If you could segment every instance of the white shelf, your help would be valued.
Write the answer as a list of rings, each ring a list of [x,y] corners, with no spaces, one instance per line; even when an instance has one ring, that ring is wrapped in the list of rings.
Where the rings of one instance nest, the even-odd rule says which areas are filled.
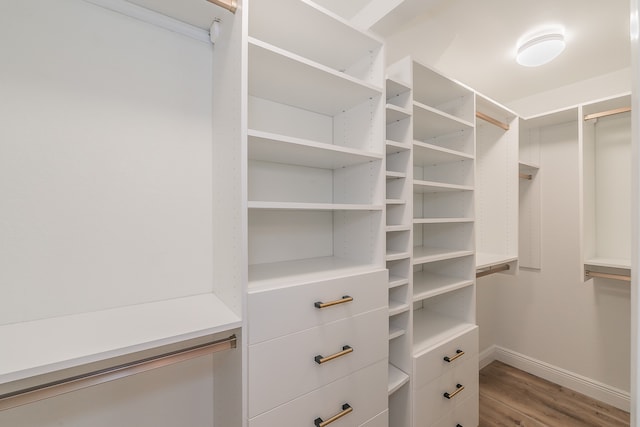
[[[526,162],[521,160],[520,162],[519,160],[519,167],[521,171],[524,170],[536,170],[540,169],[540,166],[538,164],[531,162]]]
[[[391,154],[410,150],[411,146],[409,144],[390,140],[386,140],[386,154]]]
[[[473,91],[431,69],[427,66],[414,61],[413,67],[414,91],[414,99],[434,107],[447,104],[454,100],[459,100],[473,95]]]
[[[470,122],[463,120],[418,102],[414,102],[414,109],[413,113],[414,119],[414,138],[420,141],[424,141],[446,135],[448,135],[465,130],[471,130],[475,126]]]
[[[409,118],[412,113],[410,109],[402,108],[392,104],[386,104],[386,124],[388,124]]]
[[[497,254],[477,252],[476,255],[476,269],[480,269],[487,268],[498,265],[502,264],[509,263],[516,261],[518,257],[514,255]]]
[[[279,288],[301,283],[330,279],[338,277],[354,275],[365,273],[377,268],[378,266],[337,257],[320,257],[299,260],[260,264],[249,265],[248,277],[250,290],[259,290]]]
[[[390,226],[386,226],[385,231],[388,232],[392,232],[409,231],[411,230],[411,226],[409,225],[388,225]]]
[[[383,210],[383,205],[353,204],[318,203],[281,202],[265,201],[248,201],[248,209],[279,210],[308,210],[343,211],[379,211]]]
[[[475,283],[473,279],[464,279],[426,272],[415,272],[413,279],[413,301],[419,301],[469,286],[471,286]]]
[[[458,223],[467,223],[475,221],[473,218],[414,218],[413,221],[414,224],[437,224]]]
[[[248,47],[249,55],[249,94],[283,104],[331,116],[336,115],[381,94],[381,89],[367,83],[308,60],[269,44],[250,38]]]
[[[386,171],[386,175],[387,179],[395,179],[406,178],[406,173],[402,172],[390,171]]]
[[[0,384],[112,358],[128,354],[235,329],[241,327],[241,319],[212,293],[194,296],[66,316],[0,326],[0,341],[3,349],[0,353]]]
[[[409,375],[408,375],[399,369],[389,363],[388,378],[388,394],[390,395],[400,389],[401,387],[409,382]]]
[[[343,19],[308,1],[290,0],[253,1],[249,10],[249,27],[250,36],[263,40],[330,67],[335,70],[346,70],[362,59],[371,56],[371,52],[375,52],[381,48],[383,42],[357,29]]]
[[[392,300],[389,303],[389,317],[393,316],[409,311],[409,304]]]
[[[402,328],[394,327],[390,326],[389,331],[389,340],[392,340],[406,334],[406,330]]]
[[[631,263],[630,259],[608,258],[594,258],[592,259],[588,259],[584,261],[584,264],[589,266],[604,267],[624,269],[631,269]]]
[[[414,150],[413,157],[415,165],[421,165],[419,166],[438,164],[455,162],[474,159],[473,155],[450,149],[419,141],[413,141]]]
[[[414,354],[422,352],[450,339],[452,337],[475,328],[475,325],[458,319],[446,316],[424,309],[414,311],[413,334],[414,341],[413,350]]]
[[[326,169],[336,169],[383,159],[383,154],[374,153],[297,138],[249,129],[248,134],[248,159]]]
[[[386,78],[386,86],[387,100],[391,98],[407,92],[411,90],[411,84],[407,83],[396,80],[392,78]]]
[[[390,274],[389,281],[389,289],[390,289],[406,285],[409,283],[409,279],[407,278],[402,277],[398,276],[391,276]]]
[[[387,250],[386,253],[386,261],[392,261],[410,258],[411,254],[409,252],[403,251],[399,251]]]
[[[459,258],[466,256],[472,255],[475,253],[471,250],[460,250],[440,248],[434,248],[419,246],[415,246],[413,249],[413,254],[414,264],[420,264],[444,260]]]
[[[452,191],[473,191],[473,186],[460,185],[429,181],[418,180],[414,180],[413,187],[413,193],[430,193]]]
[[[406,200],[402,199],[386,199],[385,202],[386,205],[406,205]]]

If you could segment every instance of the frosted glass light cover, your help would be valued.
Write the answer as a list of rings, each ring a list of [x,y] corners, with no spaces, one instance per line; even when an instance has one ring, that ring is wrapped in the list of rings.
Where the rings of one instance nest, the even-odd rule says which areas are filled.
[[[565,42],[562,34],[547,34],[534,38],[526,42],[519,47],[516,60],[520,65],[531,67],[539,66],[549,62],[558,56],[565,48]]]

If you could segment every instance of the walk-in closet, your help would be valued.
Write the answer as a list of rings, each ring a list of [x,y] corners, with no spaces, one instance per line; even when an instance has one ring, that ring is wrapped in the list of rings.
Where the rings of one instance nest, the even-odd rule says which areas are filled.
[[[639,408],[637,262],[640,209],[638,0],[542,2],[447,0],[4,0],[0,6],[0,427],[188,426],[193,427],[491,427],[502,409],[483,417],[483,402],[504,386],[487,376],[501,369],[521,382],[537,376],[548,387],[583,396],[595,413],[605,404],[616,419],[635,427]],[[543,44],[556,50],[539,64]],[[521,420],[546,421],[527,411]]]

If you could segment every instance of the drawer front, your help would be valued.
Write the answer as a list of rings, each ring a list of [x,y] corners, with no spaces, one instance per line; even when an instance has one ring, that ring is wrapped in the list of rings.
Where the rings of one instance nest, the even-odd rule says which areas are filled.
[[[438,421],[433,427],[455,427],[459,426],[464,427],[477,427],[479,424],[479,399],[477,398],[470,397],[454,408],[453,412],[448,414]]]
[[[464,363],[478,354],[478,327],[474,327],[473,329],[459,335],[437,347],[428,350],[418,355],[414,356],[414,388],[419,388],[458,366]],[[449,358],[450,362],[445,361],[445,357]],[[461,350],[464,353],[456,353]]]
[[[348,375],[357,370],[388,357],[388,312],[386,307],[349,318],[344,319],[304,331],[254,345],[250,345],[248,350],[249,376],[248,390],[249,416],[253,417],[308,392]],[[350,346],[353,351],[320,364],[316,360],[317,356],[328,358],[343,351],[344,346]]]
[[[377,416],[373,419],[367,422],[360,427],[389,427],[389,422],[388,418],[389,418],[388,410],[387,410]]]
[[[381,361],[314,391],[249,420],[249,427],[287,427],[314,426],[314,422],[318,417],[325,421],[343,411],[343,405],[348,404],[353,410],[329,425],[333,427],[346,427],[366,425],[368,427],[386,427],[387,388],[387,361]],[[375,416],[385,410],[384,424]],[[374,416],[377,423],[370,424]]]
[[[449,413],[453,413],[455,409],[464,407],[463,403],[470,399],[478,399],[478,357],[474,356],[456,368],[447,372],[426,385],[415,390],[413,403],[414,423],[416,427],[430,427]],[[458,383],[465,388],[453,395],[457,390]],[[444,396],[445,392],[453,396],[448,399]]]
[[[248,335],[249,343],[253,344],[293,333],[383,307],[388,305],[387,288],[387,270],[379,270],[374,272],[346,277],[263,291],[251,291],[248,295],[248,308],[249,318]],[[341,301],[344,296],[352,297],[353,301],[332,305],[322,309],[313,305],[317,302],[327,303]]]

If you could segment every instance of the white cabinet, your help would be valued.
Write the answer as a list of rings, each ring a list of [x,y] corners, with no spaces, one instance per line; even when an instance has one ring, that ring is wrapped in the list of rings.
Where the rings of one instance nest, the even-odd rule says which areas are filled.
[[[246,1],[242,9],[247,25],[241,48],[246,52],[246,91],[243,101],[245,192],[247,243],[246,260],[248,267],[246,287],[248,341],[246,371],[247,420],[250,426],[275,425],[305,425],[339,416],[335,425],[364,425],[387,411],[388,306],[395,295],[389,296],[384,260],[401,260],[404,241],[409,241],[406,230],[395,230],[385,249],[385,180],[401,178],[400,166],[385,171],[384,125],[385,107],[382,41],[359,30],[314,3],[302,0],[265,1]],[[359,382],[366,376],[366,388]]]
[[[629,110],[631,103],[630,95],[580,106],[582,154],[583,193],[583,243],[585,272],[595,273],[613,274],[623,280],[628,277],[631,266],[631,207],[630,203],[631,161],[631,117]],[[591,278],[591,274],[586,274],[586,279]]]

